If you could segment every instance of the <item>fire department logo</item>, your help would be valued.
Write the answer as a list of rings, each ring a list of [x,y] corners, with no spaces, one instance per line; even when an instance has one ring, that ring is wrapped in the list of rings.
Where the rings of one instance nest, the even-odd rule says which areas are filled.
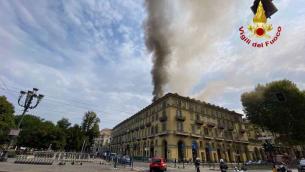
[[[267,47],[275,43],[278,39],[281,33],[282,29],[279,25],[276,30],[276,34],[272,37],[271,38],[270,34],[273,29],[273,28],[272,24],[268,23],[267,18],[270,18],[273,14],[277,12],[277,9],[272,2],[272,0],[255,0],[253,5],[251,8],[254,14],[253,21],[253,23],[248,25],[247,29],[242,26],[239,28],[241,41],[242,40],[249,45],[251,45],[254,47],[262,48],[263,47]],[[255,42],[255,40],[262,40],[262,39],[266,41],[264,42]],[[248,36],[245,35],[246,31],[250,32]]]
[[[249,31],[251,31],[255,36],[260,38],[261,37],[270,38],[270,36],[266,33],[272,30],[272,25],[267,23],[267,19],[265,14],[265,10],[264,9],[261,1],[260,0],[259,5],[257,11],[253,19],[253,23],[255,24],[250,24],[248,27]]]

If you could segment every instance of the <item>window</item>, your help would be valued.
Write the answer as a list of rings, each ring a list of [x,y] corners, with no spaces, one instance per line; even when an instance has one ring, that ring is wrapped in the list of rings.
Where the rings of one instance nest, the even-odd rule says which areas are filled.
[[[206,112],[208,116],[209,116],[213,115],[211,114],[211,110],[209,109],[208,108]]]
[[[192,121],[193,119],[194,121],[194,114],[192,114],[190,116]]]
[[[163,111],[162,112],[163,117],[166,116],[166,111],[165,110]]]
[[[195,133],[196,132],[195,125],[192,125],[192,133]]]
[[[182,102],[181,105],[182,108],[185,108],[185,102]]]
[[[155,133],[158,133],[158,125],[156,125],[155,128]]]
[[[179,121],[177,123],[177,131],[183,131],[183,122]]]
[[[197,130],[200,131],[201,129],[201,127],[199,126],[197,126]]]
[[[177,100],[177,106],[180,107],[181,107],[181,100]]]
[[[196,114],[196,120],[200,120],[200,115],[198,114]]]
[[[191,104],[190,103],[189,108],[192,112],[193,110],[193,105]]]
[[[162,131],[166,131],[166,122],[163,122],[162,125]]]
[[[208,136],[209,134],[208,128],[204,128],[204,134]]]

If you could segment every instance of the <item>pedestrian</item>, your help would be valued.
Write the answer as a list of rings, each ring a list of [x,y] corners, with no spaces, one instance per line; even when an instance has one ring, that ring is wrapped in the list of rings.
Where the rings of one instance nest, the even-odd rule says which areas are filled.
[[[177,159],[175,157],[174,164],[175,169],[176,167]]]
[[[196,158],[195,163],[195,168],[197,172],[200,172],[200,159],[198,158]]]
[[[222,159],[220,159],[220,166],[219,164],[221,172],[226,172],[228,168],[228,167],[224,160]]]
[[[116,155],[114,158],[113,156],[114,165],[114,169],[118,168],[117,167],[117,161],[118,159]]]
[[[272,168],[272,172],[277,172],[276,166],[274,162],[273,164]]]

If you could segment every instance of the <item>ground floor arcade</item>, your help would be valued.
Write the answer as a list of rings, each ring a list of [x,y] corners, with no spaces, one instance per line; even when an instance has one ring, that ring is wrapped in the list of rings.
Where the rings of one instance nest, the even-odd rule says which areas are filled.
[[[135,140],[135,141],[126,143],[122,143],[118,145],[112,145],[111,150],[120,154],[128,154],[140,158],[147,158],[157,156],[163,157],[169,160],[186,161],[191,161],[198,157],[204,162],[219,162],[220,159],[224,159],[228,162],[244,162],[248,160],[263,160],[267,158],[263,150],[261,145],[252,145],[247,141],[240,141],[227,140],[214,138],[184,135],[182,134],[169,134],[164,136],[153,137]]]

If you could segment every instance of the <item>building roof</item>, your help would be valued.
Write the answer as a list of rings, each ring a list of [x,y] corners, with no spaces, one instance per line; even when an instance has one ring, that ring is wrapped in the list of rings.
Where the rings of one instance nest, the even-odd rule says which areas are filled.
[[[100,131],[100,136],[111,135],[112,129],[105,128]]]
[[[112,129],[106,128],[103,129],[99,132],[109,132],[110,131],[111,133]]]
[[[126,119],[122,121],[114,127],[113,126],[113,130],[122,124],[130,119],[134,118],[137,114],[139,114],[143,112],[162,101],[166,99],[166,98],[173,97],[179,98],[187,101],[191,101],[195,103],[199,103],[210,107],[225,111],[229,112],[236,115],[242,116],[242,114],[240,114],[234,111],[229,110],[229,109],[212,104],[202,101],[194,99],[195,98],[185,97],[181,96],[176,93],[167,93],[167,94],[160,98],[159,98],[151,103],[151,104],[147,106],[135,114]]]

